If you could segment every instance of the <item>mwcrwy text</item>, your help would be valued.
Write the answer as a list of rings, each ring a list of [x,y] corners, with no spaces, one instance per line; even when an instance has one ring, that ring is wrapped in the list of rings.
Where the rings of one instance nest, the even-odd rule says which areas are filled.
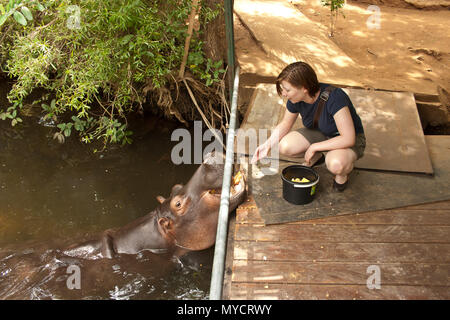
[[[186,305],[178,307],[177,314],[180,315],[202,315],[206,318],[210,316],[210,314],[217,314],[219,313],[223,315],[262,315],[267,314],[269,316],[272,305],[253,305],[249,304],[235,305],[221,305],[221,308],[216,308],[205,306],[197,306],[195,307]]]

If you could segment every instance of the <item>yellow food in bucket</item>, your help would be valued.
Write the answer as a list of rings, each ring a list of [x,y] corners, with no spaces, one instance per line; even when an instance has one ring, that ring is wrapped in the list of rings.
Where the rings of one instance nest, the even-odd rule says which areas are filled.
[[[306,178],[301,178],[303,179],[297,178],[292,178],[291,181],[294,182],[299,183],[303,183],[310,182],[310,180]]]

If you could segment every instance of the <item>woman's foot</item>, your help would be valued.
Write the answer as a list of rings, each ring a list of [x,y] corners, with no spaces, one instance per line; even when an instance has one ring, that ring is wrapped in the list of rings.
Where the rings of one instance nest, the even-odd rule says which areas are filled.
[[[341,192],[345,190],[347,186],[348,182],[348,177],[346,176],[347,177],[336,176],[334,181],[333,182],[333,189],[339,192]]]

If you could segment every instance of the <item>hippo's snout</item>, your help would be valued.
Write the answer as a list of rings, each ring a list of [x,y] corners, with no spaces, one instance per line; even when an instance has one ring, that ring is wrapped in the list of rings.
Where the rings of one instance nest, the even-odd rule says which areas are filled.
[[[223,179],[225,156],[223,153],[211,152],[206,155],[202,166],[205,166],[205,172],[209,172],[204,176],[208,191],[208,193],[216,198],[220,198]],[[234,210],[237,205],[242,202],[245,197],[245,189],[246,183],[242,172],[238,171],[231,179],[230,190],[230,210]]]
[[[199,191],[205,191],[211,189],[216,189],[221,187],[223,178],[225,158],[224,154],[220,152],[211,152],[205,155],[203,163],[191,179],[192,185],[196,185]]]

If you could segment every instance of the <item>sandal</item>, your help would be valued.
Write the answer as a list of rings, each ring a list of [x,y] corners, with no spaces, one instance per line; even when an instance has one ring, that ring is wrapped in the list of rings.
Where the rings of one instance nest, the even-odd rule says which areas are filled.
[[[348,182],[348,178],[347,181],[345,183],[341,184],[337,183],[334,179],[333,182],[333,189],[336,191],[341,192],[345,190],[346,189]]]

